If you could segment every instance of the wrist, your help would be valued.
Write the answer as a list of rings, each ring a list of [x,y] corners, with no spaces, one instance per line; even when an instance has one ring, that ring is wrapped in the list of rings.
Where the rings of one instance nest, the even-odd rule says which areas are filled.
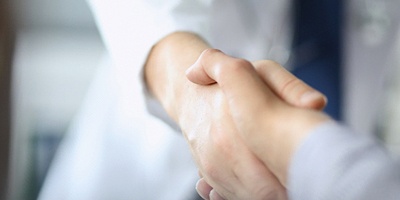
[[[201,38],[192,33],[182,32],[177,32],[169,35],[162,39],[155,45],[150,53],[145,66],[145,76],[148,87],[153,94],[160,102],[169,115],[177,122],[179,110],[181,109],[181,103],[183,103],[186,95],[183,91],[187,86],[188,82],[185,75],[186,69],[194,63],[203,50],[209,47]]]
[[[275,123],[275,130],[284,130],[280,132],[275,131],[274,139],[270,142],[272,143],[271,148],[273,148],[271,151],[272,154],[269,161],[272,169],[280,181],[284,184],[286,184],[288,170],[289,170],[292,158],[300,146],[303,142],[310,134],[316,127],[331,120],[328,116],[320,112],[312,110],[295,108],[291,107],[291,115],[282,115],[280,122],[286,122],[284,123]],[[296,109],[295,111],[292,109]]]

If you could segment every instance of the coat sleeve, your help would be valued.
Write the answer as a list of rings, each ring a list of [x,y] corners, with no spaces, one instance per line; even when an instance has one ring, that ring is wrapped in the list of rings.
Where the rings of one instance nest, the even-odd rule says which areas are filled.
[[[154,44],[161,39],[171,33],[178,31],[188,31],[196,33],[207,40],[209,29],[209,14],[213,0],[128,0],[88,0],[98,26],[101,35],[115,67],[118,84],[119,94],[123,97],[119,103],[126,109],[131,107],[132,112],[138,113],[138,109],[146,109],[159,117],[164,118],[168,121],[168,117],[158,103],[148,94],[143,77],[143,67],[150,50]],[[133,102],[134,107],[130,106]]]
[[[327,123],[315,129],[298,150],[293,158],[289,173],[289,185],[288,189],[291,199],[306,199],[310,200],[325,199],[400,199],[400,167],[377,141],[364,135],[359,135],[340,125],[333,123]]]

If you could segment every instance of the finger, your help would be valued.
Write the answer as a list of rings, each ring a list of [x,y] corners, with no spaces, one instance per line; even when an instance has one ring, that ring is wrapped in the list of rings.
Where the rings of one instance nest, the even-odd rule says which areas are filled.
[[[224,198],[219,195],[216,190],[212,189],[214,190],[211,190],[210,194],[209,197],[210,195],[210,200],[224,200]]]
[[[196,190],[200,196],[204,199],[209,200],[210,198],[210,192],[214,189],[202,178],[198,180],[196,184]]]
[[[311,87],[296,77],[276,62],[265,60],[257,61],[252,63],[258,73],[266,84],[280,97],[285,101],[292,105],[299,107],[321,110],[326,106],[327,102],[327,98],[321,93]]]
[[[257,61],[252,63],[258,74],[274,93],[278,95],[281,99],[294,106],[299,107],[321,110],[326,106],[327,100],[325,96],[316,90],[312,88],[286,70],[278,64],[272,61],[262,60],[264,61]],[[202,53],[197,62],[190,67],[186,72],[187,78],[191,81],[197,84],[207,85],[215,83],[216,77],[211,77],[214,75],[220,74],[223,69],[222,66],[236,62],[240,62],[244,63],[244,60],[236,59],[222,53],[221,51],[213,49],[208,49]],[[215,69],[214,73],[206,73],[211,68]],[[230,68],[225,70],[231,70]],[[244,69],[238,69],[239,71]],[[248,65],[247,67],[252,67]],[[239,66],[240,68],[244,66]]]

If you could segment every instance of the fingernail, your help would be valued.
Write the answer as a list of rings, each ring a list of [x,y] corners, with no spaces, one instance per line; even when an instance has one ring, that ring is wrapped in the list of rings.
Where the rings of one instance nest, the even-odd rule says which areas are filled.
[[[311,102],[315,101],[321,98],[326,102],[327,100],[325,96],[318,92],[314,91],[309,91],[305,93],[301,96],[300,102],[301,100],[302,105],[307,104]]]

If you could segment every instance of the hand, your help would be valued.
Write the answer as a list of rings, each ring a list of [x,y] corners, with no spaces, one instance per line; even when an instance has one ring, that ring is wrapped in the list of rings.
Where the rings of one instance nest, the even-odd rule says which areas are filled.
[[[198,191],[203,197],[208,199],[210,194],[221,198],[219,194],[225,198],[232,199],[264,199],[268,197],[272,199],[286,198],[286,196],[284,188],[258,158],[254,157],[253,153],[248,151],[240,137],[231,118],[226,99],[221,91],[215,84],[208,87],[195,87],[190,89],[187,93],[194,92],[200,92],[189,96],[201,97],[196,99],[201,102],[195,105],[191,105],[187,108],[183,107],[182,110],[185,110],[185,115],[180,122],[183,132],[190,144],[193,154],[201,172],[206,176],[200,180],[197,186]],[[227,56],[216,50],[207,50],[202,54],[198,60],[187,74],[192,79],[201,79],[200,82],[207,84],[213,84],[215,81],[206,75],[205,71],[198,70],[202,62],[212,63],[219,66],[224,67],[240,68],[245,67],[256,68],[259,73],[279,96],[294,105],[309,108],[322,109],[326,103],[324,96],[300,81],[278,65],[270,61],[259,61],[252,64],[244,60],[234,58]],[[203,98],[204,90],[214,93],[211,99]],[[218,192],[211,192],[212,188],[208,183],[214,186]],[[215,54],[224,56],[214,57]],[[219,184],[222,180],[225,184]],[[198,122],[196,125],[191,122]],[[191,116],[190,111],[194,111]],[[242,190],[237,190],[238,186]],[[216,180],[216,184],[212,182]]]
[[[179,124],[185,137],[189,144],[194,158],[201,173],[206,175],[203,177],[219,192],[212,195],[219,195],[227,199],[258,199],[258,197],[270,197],[270,199],[286,199],[286,193],[285,189],[276,178],[252,152],[250,152],[243,142],[237,131],[230,115],[227,102],[222,91],[215,85],[208,87],[203,87],[194,85],[185,92],[185,96],[187,101],[181,104],[181,112],[178,112],[179,120]],[[208,177],[209,173],[221,180],[225,180],[230,184],[222,185],[216,185]],[[241,174],[237,172],[248,168],[252,173]],[[243,192],[234,189],[237,184],[244,189]],[[208,193],[203,197],[208,199]]]
[[[212,89],[194,84],[187,80],[184,74],[187,68],[197,60],[203,50],[209,48],[207,44],[199,37],[194,34],[185,32],[178,32],[167,36],[158,42],[152,49],[145,64],[144,72],[147,86],[152,93],[160,102],[171,117],[179,124],[190,144],[191,150],[197,163],[202,163],[203,168],[211,170],[216,166],[208,166],[203,162],[209,154],[220,160],[227,158],[232,157],[236,154],[243,157],[246,162],[237,164],[236,167],[242,167],[254,170],[257,177],[263,177],[257,185],[248,188],[253,190],[255,195],[262,193],[262,195],[271,194],[284,197],[286,196],[284,189],[268,170],[264,167],[262,163],[257,159],[246,149],[238,136],[232,137],[236,134],[225,134],[227,133],[236,132],[228,113],[227,106],[224,96],[221,90],[216,86]],[[225,151],[220,151],[222,148],[210,148],[207,141],[210,139],[227,143]],[[223,171],[217,173],[223,178],[231,177],[234,172],[230,167],[228,172]],[[233,196],[235,191],[224,189],[219,191],[227,191],[221,194],[225,197],[229,197]],[[248,181],[253,177],[240,177],[241,179],[235,182],[256,184]],[[244,193],[235,195],[246,199],[255,199],[250,195]],[[234,164],[235,160],[231,160],[229,164]],[[257,192],[257,186],[260,188]],[[232,136],[231,138],[224,136]]]
[[[261,178],[263,182],[257,184],[260,190],[252,192],[252,190],[257,190],[257,187],[249,186],[250,195],[243,192],[237,196],[247,199],[257,199],[255,198],[246,198],[261,194],[273,194],[283,196],[285,195],[282,187],[260,161],[247,151],[243,151],[240,149],[248,149],[243,147],[243,143],[237,134],[227,134],[236,130],[230,115],[225,97],[217,85],[212,89],[194,84],[187,79],[184,74],[187,68],[197,60],[203,51],[209,47],[205,41],[195,34],[187,32],[177,32],[169,35],[159,41],[152,49],[145,64],[144,71],[147,86],[152,93],[160,102],[168,113],[181,127],[185,136],[191,145],[191,150],[197,163],[207,160],[208,155],[222,158],[217,161],[236,156],[241,156],[245,157],[249,160],[254,159],[244,164],[240,163],[236,166],[243,166],[247,169],[255,169],[261,172],[257,174],[273,177],[269,181],[268,177]],[[213,149],[208,140],[226,142],[226,150],[232,149],[232,151],[220,151],[220,147]],[[217,173],[223,178],[231,177],[232,173],[236,167]],[[220,192],[225,197],[230,197],[235,195],[232,189],[227,192]],[[203,164],[203,168],[210,170],[215,169],[216,166]],[[238,180],[245,184],[247,180]],[[290,95],[282,96],[286,98]],[[254,181],[249,184],[255,184]],[[275,91],[280,91],[279,88]],[[286,89],[283,91],[290,91]],[[217,191],[224,191],[220,189]]]
[[[297,79],[293,78],[279,78],[282,77],[291,77],[287,75],[278,75],[282,73],[282,68],[278,65],[271,62],[269,66],[271,69],[268,74],[264,73],[258,73],[250,64],[235,65],[235,62],[225,63],[220,62],[228,57],[219,51],[214,51],[210,52],[205,52],[198,60],[188,71],[187,77],[192,81],[203,85],[207,85],[216,81],[223,91],[236,128],[243,141],[249,148],[276,176],[283,185],[286,181],[287,171],[290,159],[300,142],[305,138],[310,130],[321,123],[328,121],[329,119],[325,114],[308,109],[294,107],[293,105],[303,105],[299,100],[301,95],[306,95],[303,99],[319,99],[315,91],[307,92],[310,89],[303,89],[305,86]],[[246,189],[239,185],[232,184],[229,178],[222,179],[209,171],[202,171],[206,181],[220,194],[219,187],[225,185],[230,185],[233,190],[239,193]],[[244,176],[247,174],[254,174],[251,170],[244,168],[237,168],[236,173]],[[216,170],[224,171],[225,165],[221,165],[215,164]],[[294,102],[288,96],[296,94],[298,104]],[[313,106],[302,106],[307,107],[322,108],[319,103],[313,104]],[[240,157],[229,158],[240,162]],[[213,143],[213,141],[208,141],[214,145],[226,145],[219,143]],[[200,182],[203,188],[206,188],[204,183]],[[292,105],[285,102],[280,98],[283,98]],[[278,80],[289,80],[283,82]],[[207,87],[216,87],[214,85]],[[260,79],[260,75],[264,80]]]

